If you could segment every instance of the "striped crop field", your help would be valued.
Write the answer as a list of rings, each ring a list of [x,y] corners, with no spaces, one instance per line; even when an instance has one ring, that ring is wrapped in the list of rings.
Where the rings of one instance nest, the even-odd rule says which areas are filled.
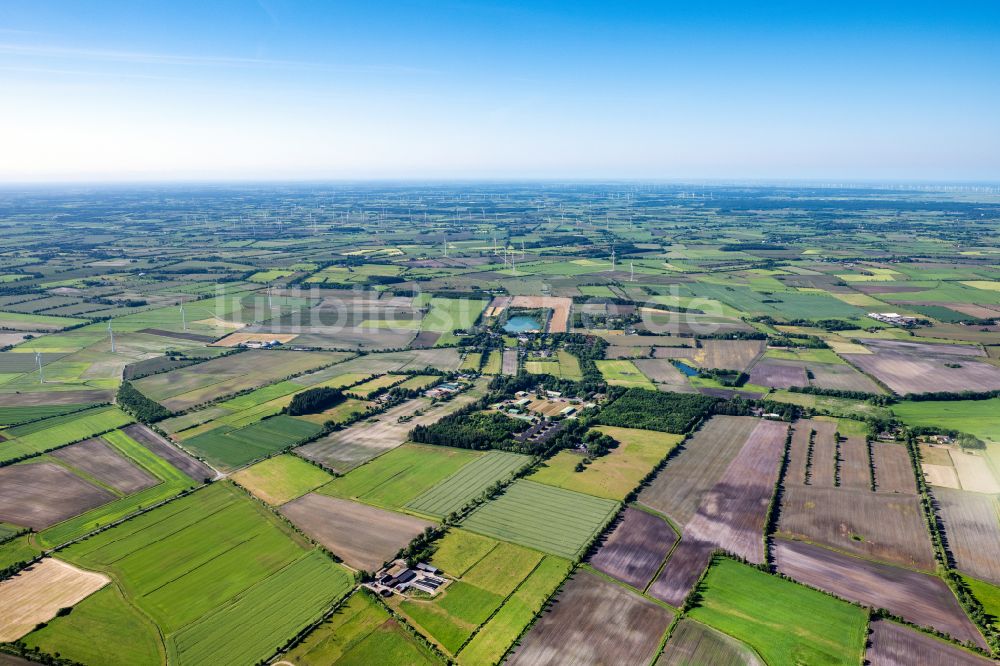
[[[465,466],[408,503],[405,507],[414,512],[435,517],[443,517],[462,508],[496,482],[506,480],[531,461],[528,456],[502,451],[492,451]]]
[[[510,486],[502,496],[477,508],[462,524],[465,529],[499,539],[508,541],[573,560],[579,558],[593,537],[600,532],[617,511],[620,503],[526,480],[520,480]]]

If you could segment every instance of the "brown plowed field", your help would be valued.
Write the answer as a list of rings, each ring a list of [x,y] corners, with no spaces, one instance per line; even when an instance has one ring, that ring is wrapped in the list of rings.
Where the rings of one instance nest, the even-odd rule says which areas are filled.
[[[701,348],[695,349],[692,357],[693,361],[704,368],[744,371],[764,352],[766,343],[762,340],[721,340],[707,339],[701,341]]]
[[[807,368],[814,374],[809,383],[813,386],[822,388],[852,391],[858,391],[875,394],[885,394],[884,390],[868,377],[859,372],[853,367],[847,364],[808,363]]]
[[[639,502],[670,517],[677,525],[684,525],[694,516],[704,497],[719,481],[759,421],[751,417],[716,416],[711,419],[684,445],[684,449],[660,472],[654,480],[638,497]]]
[[[684,537],[672,553],[662,572],[648,589],[648,594],[676,607],[680,607],[698,579],[710,562],[712,554],[717,547],[715,543]]]
[[[59,464],[48,462],[29,463],[0,468],[0,521],[40,530],[116,499],[114,494],[81,478]]]
[[[806,466],[810,441],[810,436],[812,429],[811,422],[807,420],[800,420],[793,424],[793,433],[789,453],[789,458],[784,483],[788,484],[801,485],[805,483]]]
[[[768,359],[756,364],[750,371],[750,383],[761,386],[769,386],[774,388],[785,389],[794,386],[808,386],[809,382],[804,365],[800,362]]]
[[[905,447],[901,444],[886,442],[872,442],[872,448],[877,492],[915,494],[917,490],[909,455]]]
[[[158,480],[147,472],[119,454],[101,438],[93,438],[57,450],[51,454],[105,484],[124,494],[130,494],[157,484]]]
[[[144,425],[136,423],[122,429],[123,432],[158,456],[162,458],[197,482],[216,477],[216,472],[211,467],[183,451]]]
[[[810,586],[824,590],[842,598],[875,608],[883,608],[917,625],[931,627],[947,633],[961,641],[971,640],[986,648],[984,639],[965,614],[948,586],[939,577],[848,556],[811,544],[779,540],[775,541],[774,550],[777,567],[780,572]]]
[[[379,509],[360,503],[313,493],[309,493],[280,507],[281,513],[304,532],[335,554],[342,558],[345,563],[354,568],[374,572],[432,523],[409,516]]]
[[[975,360],[950,354],[941,354],[937,356],[917,356],[904,353],[882,351],[872,354],[845,354],[844,358],[864,372],[874,376],[898,394],[937,392],[987,391],[1000,389],[1000,368]],[[946,363],[958,364],[958,368],[947,367]]]
[[[705,496],[695,515],[682,529],[682,541],[667,562],[662,572],[650,589],[650,594],[673,605],[680,605],[707,565],[713,548],[722,548],[753,563],[760,563],[764,561],[763,530],[768,506],[778,479],[788,425],[784,423],[763,420],[758,423],[720,480]]]
[[[871,666],[913,666],[917,664],[948,666],[989,666],[995,662],[932,636],[888,620],[874,619],[870,625],[871,634],[866,654],[866,662]]]
[[[656,573],[660,565],[666,557],[677,538],[672,528],[661,518],[628,506],[623,513],[623,517],[597,552],[590,560],[593,567],[638,589],[644,589]]]
[[[734,638],[691,619],[681,619],[675,627],[663,652],[654,666],[764,666],[764,664],[750,648]]]
[[[503,351],[502,358],[502,374],[509,375],[513,375],[517,374],[518,362],[518,353],[516,349],[507,349]]]
[[[647,378],[656,383],[663,383],[677,385],[688,385],[685,376],[667,359],[654,358],[656,359],[637,359],[632,362]]]
[[[507,663],[518,666],[576,666],[622,664],[648,664],[655,654],[661,639],[673,616],[668,610],[590,572],[578,571],[565,585],[550,608],[524,638]]]
[[[868,445],[863,437],[848,437],[840,443],[841,458],[840,465],[840,485],[847,489],[861,489],[870,490],[872,481],[871,468],[868,455]]]
[[[944,528],[948,546],[958,569],[974,577],[1000,585],[1000,504],[995,496],[946,488],[933,488],[932,493],[937,501],[938,514]]]
[[[476,389],[470,389],[450,400],[432,406],[430,399],[423,397],[413,399],[391,408],[375,417],[375,422],[361,421],[296,449],[295,453],[303,457],[331,468],[342,474],[386,451],[397,447],[407,440],[409,432],[417,425],[429,425],[475,401],[480,395]],[[413,416],[417,410],[423,411],[420,415]]]
[[[831,547],[848,553],[910,567],[933,571],[935,564],[931,544],[920,508],[918,496],[875,493],[865,490],[790,485],[785,488],[780,515],[779,532]]]
[[[22,407],[44,405],[66,405],[90,403],[100,403],[111,402],[114,396],[114,392],[109,390],[94,390],[47,391],[8,393],[0,393],[0,406],[17,406]]]
[[[816,431],[814,438],[811,468],[809,478],[809,485],[819,487],[830,488],[834,487],[836,475],[836,462],[837,452],[836,431],[837,427],[836,423],[824,421],[812,420],[808,422],[810,428]]]

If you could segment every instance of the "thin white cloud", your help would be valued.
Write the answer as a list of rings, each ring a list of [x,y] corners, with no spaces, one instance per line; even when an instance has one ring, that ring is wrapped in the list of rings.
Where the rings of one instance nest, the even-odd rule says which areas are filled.
[[[0,54],[49,58],[76,58],[144,64],[186,66],[301,69],[320,71],[364,73],[435,74],[437,71],[402,65],[339,65],[317,62],[277,59],[226,56],[173,54],[54,46],[50,45],[32,45],[12,43],[0,43]]]
[[[133,73],[72,69],[46,67],[14,66],[0,65],[0,72],[61,75],[77,77],[77,76],[116,79],[131,79],[173,81],[193,81],[180,77],[175,77]]]

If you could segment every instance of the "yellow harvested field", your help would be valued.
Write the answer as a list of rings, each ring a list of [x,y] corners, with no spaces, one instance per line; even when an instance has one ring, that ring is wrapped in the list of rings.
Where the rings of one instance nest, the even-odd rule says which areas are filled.
[[[569,316],[572,299],[567,297],[539,296],[514,296],[510,304],[511,307],[532,309],[536,308],[550,309],[554,312],[549,322],[548,333],[564,333],[568,331]]]
[[[193,323],[219,328],[240,329],[248,326],[244,322],[229,321],[216,317],[211,317],[206,319],[196,321]]]
[[[955,449],[949,450],[961,489],[968,491],[990,494],[1000,493],[1000,484],[994,476],[986,458],[980,454],[972,452],[967,452]]]
[[[828,293],[839,300],[848,304],[860,307],[886,307],[885,303],[874,298],[866,294],[856,293],[834,293],[821,290],[824,293]]]
[[[109,583],[110,579],[105,575],[80,569],[60,560],[49,557],[0,584],[0,642],[14,641],[31,632],[37,624],[51,620],[61,608],[73,606]]]
[[[209,346],[224,347],[234,347],[242,344],[257,343],[264,344],[276,340],[284,344],[290,342],[299,336],[296,334],[261,333],[233,333]]]
[[[978,289],[989,291],[1000,291],[1000,281],[991,281],[980,280],[976,281],[961,281],[961,284]]]
[[[838,354],[872,354],[872,351],[862,345],[846,341],[831,339],[827,339],[826,342],[833,351]]]
[[[957,472],[954,467],[924,463],[922,467],[925,479],[927,483],[934,486],[951,488],[956,489],[961,489]]]

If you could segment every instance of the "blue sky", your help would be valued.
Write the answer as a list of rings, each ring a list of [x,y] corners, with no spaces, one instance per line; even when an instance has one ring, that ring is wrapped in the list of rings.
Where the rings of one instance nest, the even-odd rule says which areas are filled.
[[[992,2],[533,2],[153,2],[3,0],[0,17],[0,181],[208,179],[522,178],[1000,180],[1000,3]]]

